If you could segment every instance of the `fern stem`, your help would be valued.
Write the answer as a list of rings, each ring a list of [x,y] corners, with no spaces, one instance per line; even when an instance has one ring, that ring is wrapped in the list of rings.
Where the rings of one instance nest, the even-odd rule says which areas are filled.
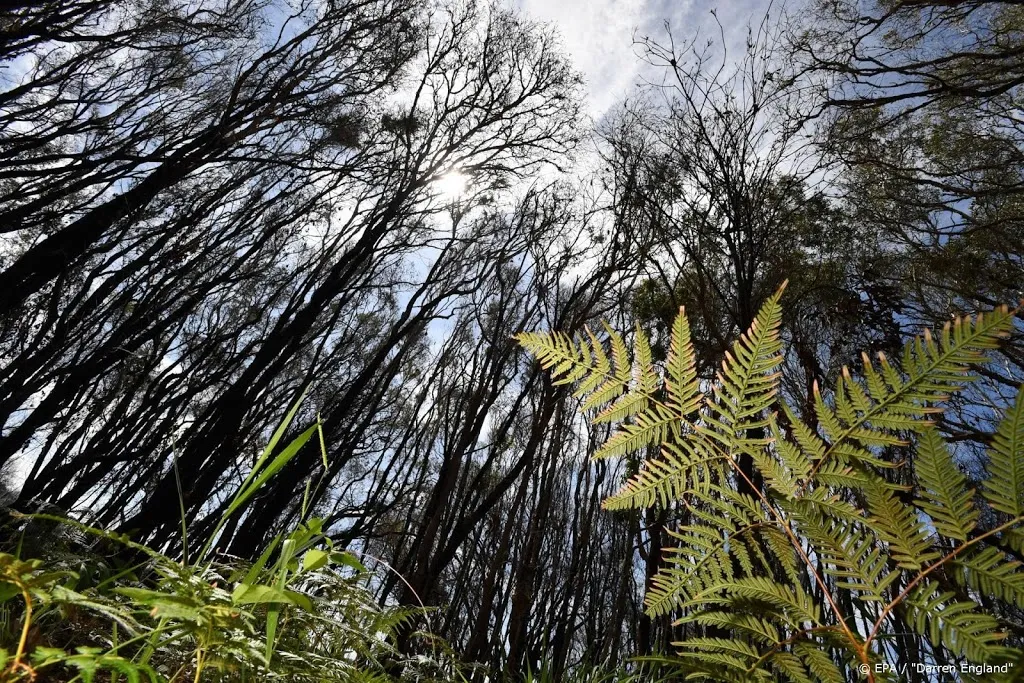
[[[817,570],[787,522],[783,522],[782,527],[787,536],[822,591],[822,595],[828,603],[844,634],[856,651],[863,664],[868,664],[866,652],[866,644],[861,647],[856,637],[847,624],[846,619],[831,593],[824,580]],[[869,673],[869,681],[874,681],[873,676]]]
[[[779,511],[770,502],[759,487],[754,486],[753,482],[749,479],[732,457],[727,457],[726,460],[738,475],[743,478],[765,507],[770,515],[773,516],[791,543],[820,588],[843,632],[857,653],[863,664],[868,664],[866,652],[866,642],[864,648],[859,644],[855,635],[850,629],[841,610],[835,601],[825,582],[804,550],[799,540]],[[869,671],[868,680],[873,683],[874,677]]]
[[[173,629],[173,626],[158,626],[150,631],[119,642],[113,645],[107,654],[118,655],[118,651],[137,642],[148,640],[152,635],[161,633]],[[163,641],[159,645],[164,646],[170,643],[187,636],[187,632],[182,632]]]
[[[202,666],[203,662],[203,649],[198,649],[196,655],[196,660],[197,666],[195,675],[193,683],[200,683],[201,679]]]

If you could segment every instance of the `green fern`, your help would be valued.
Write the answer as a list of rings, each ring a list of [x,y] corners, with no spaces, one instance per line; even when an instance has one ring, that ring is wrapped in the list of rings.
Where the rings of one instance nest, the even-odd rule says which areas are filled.
[[[915,463],[922,496],[915,503],[929,516],[932,524],[939,533],[955,541],[967,541],[971,533],[975,529],[979,515],[973,504],[975,490],[967,487],[967,479],[956,467],[947,447],[938,430],[930,427],[923,430],[918,441],[917,457]]]
[[[958,582],[980,593],[1011,604],[1024,608],[1024,565],[1019,561],[1010,558],[997,547],[985,547],[962,558],[958,558],[955,563],[960,571],[955,575]]]
[[[989,454],[990,459],[988,467],[989,476],[985,482],[983,492],[986,498],[994,509],[1014,517],[1024,516],[1024,458],[1019,457],[1024,450],[1024,386],[1018,392],[1016,401],[1006,414],[993,439]]]
[[[938,592],[930,581],[921,584],[906,601],[915,630],[927,636],[932,644],[944,646],[951,651],[974,661],[984,661],[1000,650],[997,645],[1006,635],[997,631],[999,622],[992,616],[978,611],[975,602],[956,599],[956,594],[950,591]],[[999,653],[1012,656],[1011,652]]]
[[[685,523],[669,533],[673,545],[664,549],[665,562],[649,584],[644,605],[651,616],[672,614],[687,637],[678,643],[681,665],[692,677],[719,680],[847,681],[845,670],[857,666],[871,681],[887,650],[880,644],[902,628],[916,630],[929,657],[968,662],[1012,661],[1024,666],[1020,653],[1004,645],[1009,606],[1024,607],[1024,571],[1014,556],[1024,544],[1024,389],[1007,412],[992,441],[982,495],[1000,518],[990,523],[933,420],[948,397],[974,379],[972,369],[1013,327],[1013,314],[1005,308],[948,323],[937,336],[927,332],[905,344],[898,367],[881,354],[874,362],[864,357],[862,378],[845,369],[832,393],[814,387],[812,423],[804,420],[777,394],[782,358],[780,290],[766,301],[751,326],[732,346],[707,394],[702,396],[685,310],[672,324],[669,354],[662,369],[654,366],[647,337],[637,328],[630,359],[624,338],[606,326],[608,348],[591,332],[576,341],[558,333],[523,333],[517,338],[561,384],[574,384],[584,410],[599,410],[594,421],[616,426],[594,457],[648,455],[650,445],[660,446],[604,505],[609,510],[655,506],[676,510]],[[743,455],[753,462],[757,478],[738,488]]]
[[[780,375],[777,370],[782,363],[782,345],[778,335],[782,312],[779,302],[782,293],[781,289],[764,304],[748,331],[733,344],[731,353],[727,352],[713,389],[716,400],[708,403],[704,422],[711,428],[704,431],[715,437],[728,452],[735,452],[746,446],[756,448],[762,444],[756,441],[752,442],[746,437],[750,430],[767,427],[769,423],[766,411],[773,403]]]

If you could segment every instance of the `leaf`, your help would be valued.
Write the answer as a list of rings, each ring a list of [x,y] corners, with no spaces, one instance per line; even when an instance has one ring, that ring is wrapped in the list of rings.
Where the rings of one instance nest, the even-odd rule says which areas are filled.
[[[957,559],[956,564],[960,570],[956,575],[957,580],[962,584],[987,595],[1024,608],[1024,573],[1021,562],[1007,558],[998,548],[986,547],[968,556]]]
[[[924,565],[938,557],[938,553],[933,550],[923,523],[919,520],[913,507],[905,504],[896,498],[891,488],[874,481],[866,489],[869,513],[869,524],[881,540],[888,543],[890,552],[900,567],[912,570],[920,570]]]
[[[279,533],[272,540],[263,551],[258,559],[249,569],[242,582],[248,584],[256,583],[256,580],[265,567],[270,558],[280,542],[282,541],[282,537]],[[237,581],[237,576],[232,578],[232,582]]]
[[[695,437],[674,444],[668,443],[663,446],[661,457],[648,459],[643,462],[638,473],[629,479],[620,490],[602,502],[604,509],[614,510],[639,507],[644,508],[659,503],[663,506],[668,506],[671,501],[682,499],[688,489],[689,483],[688,474],[696,467],[722,461],[726,456],[715,450],[701,447],[701,438]]]
[[[330,559],[334,564],[347,566],[359,573],[368,573],[368,569],[359,560],[356,556],[348,551],[330,553]]]
[[[606,326],[611,342],[610,359],[593,336],[580,342],[582,353],[552,336],[540,350],[549,360],[593,357],[605,374],[596,379],[565,361],[553,367],[564,376],[585,377],[586,409],[608,405],[594,421],[620,424],[593,457],[619,456],[659,448],[603,507],[612,509],[659,505],[681,520],[643,599],[650,616],[678,615],[674,625],[696,624],[698,633],[716,633],[715,638],[693,637],[678,643],[681,673],[695,680],[740,680],[843,681],[864,652],[879,652],[904,618],[948,655],[978,662],[1008,656],[995,617],[964,596],[982,595],[1018,606],[1024,604],[1021,565],[1007,555],[1024,549],[1024,533],[1017,527],[1024,504],[1024,470],[1019,456],[1024,445],[1020,398],[1004,419],[993,443],[984,493],[995,509],[1015,516],[998,531],[999,550],[978,544],[974,493],[931,421],[940,403],[973,379],[971,369],[1014,325],[1007,308],[949,323],[934,337],[928,330],[905,346],[899,368],[881,354],[874,364],[865,357],[862,379],[844,368],[832,395],[813,387],[814,421],[805,422],[777,395],[782,358],[780,290],[765,303],[755,320],[726,355],[709,397],[700,396],[688,323],[682,309],[674,324],[663,384],[660,388],[645,334],[637,329],[631,367],[622,337]],[[732,475],[739,455],[749,456],[764,483],[741,494]],[[915,486],[892,483],[904,479],[892,452],[916,446]],[[958,592],[936,592],[930,582],[940,577],[966,586]],[[786,419],[779,425],[775,408],[779,403]]]
[[[699,407],[703,398],[699,391],[699,383],[696,371],[696,360],[691,340],[689,323],[683,307],[679,311],[673,324],[667,361],[665,386],[668,397],[667,403],[675,412],[679,418],[685,418]]]
[[[957,655],[965,657],[972,661],[984,661],[1004,650],[997,644],[1007,636],[998,630],[1000,624],[992,615],[978,612],[973,601],[956,600],[953,592],[936,593],[934,585],[924,581],[907,600],[912,624],[918,632],[927,635],[932,644],[945,646]]]
[[[223,518],[227,519],[247,503],[250,498],[275,474],[291,461],[298,452],[319,429],[319,424],[314,424],[299,435],[291,442],[265,467],[259,473],[248,486],[238,492],[225,512]],[[253,474],[257,471],[254,466]]]
[[[201,622],[204,617],[202,604],[190,597],[146,589],[130,587],[114,588],[114,592],[126,596],[134,602],[151,608],[153,615],[197,623]]]
[[[578,398],[586,397],[581,408],[585,411],[600,408],[619,396],[627,389],[631,379],[631,371],[624,342],[620,336],[604,324],[611,338],[612,346],[612,360],[607,356],[602,344],[588,327],[583,329],[587,338],[575,343],[568,335],[557,331],[545,333],[525,332],[515,335],[514,339],[529,353],[534,356],[543,368],[550,371],[556,385],[579,383],[573,395]]]
[[[997,429],[989,449],[988,477],[983,484],[983,494],[993,508],[1015,517],[1024,516],[1024,385],[1018,389],[1014,403],[1006,412]]]
[[[0,604],[12,598],[21,595],[21,592],[17,585],[4,580],[0,578]]]
[[[731,352],[727,352],[713,389],[715,400],[708,404],[710,412],[706,420],[714,428],[706,432],[716,436],[728,452],[733,453],[739,451],[737,438],[742,438],[747,431],[767,426],[768,422],[760,417],[771,405],[777,390],[779,375],[777,371],[782,362],[782,345],[778,335],[781,322],[781,307],[779,303],[784,286],[765,302],[749,329],[733,344]]]
[[[915,462],[915,470],[920,482],[920,495],[916,503],[931,517],[932,523],[940,534],[957,541],[966,541],[976,525],[979,515],[973,504],[974,489],[967,489],[967,479],[955,465],[942,437],[935,428],[927,427],[920,434]]]
[[[258,584],[249,584],[239,583],[232,593],[232,602],[237,605],[254,604],[288,604],[297,606],[307,611],[312,611],[313,607],[311,600],[303,594],[270,586]]]
[[[140,665],[118,656],[103,653],[98,648],[78,647],[75,654],[65,656],[59,661],[78,670],[83,683],[93,683],[96,679],[96,674],[104,670],[115,672],[124,675],[129,683],[141,683],[143,673],[151,683],[157,683],[160,679],[154,670],[147,665]]]
[[[801,657],[805,664],[818,680],[827,683],[843,683],[846,679],[829,655],[818,648],[817,644],[813,644],[806,641],[801,641],[794,645],[794,653]]]
[[[327,565],[330,559],[329,554],[325,551],[313,548],[307,551],[303,556],[302,565],[303,570],[310,571],[319,569]]]
[[[665,441],[673,427],[678,424],[677,417],[659,405],[653,405],[645,412],[638,415],[633,423],[623,425],[611,435],[607,441],[592,455],[593,459],[599,459],[622,456],[628,453],[635,452],[649,445],[659,445]]]
[[[1013,315],[1005,306],[988,313],[971,318],[958,318],[944,326],[937,342],[928,330],[904,345],[902,374],[892,367],[884,355],[879,355],[881,374],[866,359],[867,395],[846,370],[837,387],[834,410],[826,401],[815,385],[815,408],[820,425],[833,443],[821,459],[837,454],[878,466],[884,466],[871,452],[869,447],[901,442],[895,432],[902,431],[918,432],[929,425],[927,418],[940,409],[935,407],[972,380],[970,365],[985,361],[984,351],[995,347],[1013,326]]]

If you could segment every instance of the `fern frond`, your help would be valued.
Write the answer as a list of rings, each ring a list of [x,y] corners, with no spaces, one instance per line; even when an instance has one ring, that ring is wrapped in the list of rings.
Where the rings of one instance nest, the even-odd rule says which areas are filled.
[[[798,492],[798,480],[809,476],[812,466],[810,459],[798,448],[786,439],[773,416],[769,416],[770,432],[772,436],[771,441],[775,446],[774,452],[764,447],[749,447],[749,442],[745,440],[741,446],[742,450],[748,453],[771,489],[787,498],[795,497]]]
[[[822,651],[817,644],[804,641],[800,641],[794,645],[793,650],[802,660],[818,681],[825,683],[844,683],[846,679],[829,655]]]
[[[629,390],[624,396],[601,412],[591,421],[595,424],[618,422],[648,410],[651,396],[658,390],[660,383],[659,378],[653,367],[652,354],[649,342],[643,330],[637,327],[635,334],[634,353],[633,389]],[[618,372],[615,376],[616,382],[622,382],[624,375]]]
[[[993,508],[1017,518],[1024,515],[1024,385],[1019,390],[1012,406],[1007,410],[996,431],[989,450],[988,476],[983,486],[983,494]]]
[[[808,496],[787,507],[800,532],[815,549],[816,554],[821,558],[824,573],[836,580],[837,587],[859,593],[862,599],[883,603],[885,588],[900,576],[899,572],[887,572],[888,566],[887,559],[873,535],[867,533],[861,524],[857,523],[860,518],[859,512],[847,504],[836,501],[816,500]]]
[[[758,676],[751,676],[747,673],[751,664],[760,660],[760,652],[755,646],[745,640],[708,637],[696,637],[674,645],[683,648],[679,656],[690,659],[716,680],[735,680],[744,681],[757,680]],[[762,675],[766,672],[755,672]]]
[[[611,364],[602,344],[589,327],[584,327],[584,332],[587,338],[579,343],[594,357],[590,369],[590,376],[582,380],[574,391],[573,396],[577,398],[581,398],[595,391],[602,383],[614,379]]]
[[[788,536],[778,528],[766,527],[761,531],[761,536],[772,553],[774,560],[780,564],[787,578],[793,583],[799,583],[803,578],[802,571],[802,565],[799,560],[796,552]]]
[[[995,547],[987,547],[967,557],[956,559],[955,564],[959,570],[955,575],[960,583],[980,592],[1020,607],[1024,608],[1024,565],[1018,561],[1008,559],[1006,555]]]
[[[873,481],[866,489],[870,526],[882,541],[886,542],[890,553],[899,566],[911,570],[919,570],[929,562],[939,557],[939,553],[933,550],[928,533],[913,507],[905,504],[896,498],[891,487],[884,485],[877,481]]]
[[[864,469],[843,463],[837,459],[829,460],[816,465],[818,469],[814,476],[815,482],[821,486],[841,489],[862,490],[869,478]]]
[[[597,451],[593,454],[592,458],[599,459],[622,456],[650,445],[661,445],[674,427],[678,428],[678,419],[664,407],[658,404],[653,404],[644,412],[637,415],[632,423],[621,425]]]
[[[747,332],[741,335],[723,361],[713,390],[716,400],[708,404],[709,412],[706,421],[717,429],[707,431],[715,435],[729,452],[735,452],[735,439],[748,430],[767,425],[767,420],[754,418],[763,413],[772,403],[776,393],[779,375],[777,371],[782,362],[782,345],[778,335],[781,322],[781,287],[763,306]]]
[[[630,362],[627,346],[622,336],[616,331],[606,322],[601,322],[604,328],[609,337],[611,348],[613,365],[616,379],[624,383],[628,383],[632,375],[632,366]]]
[[[573,395],[578,398],[586,397],[581,408],[585,411],[600,408],[610,403],[629,390],[632,374],[625,343],[620,335],[605,324],[609,335],[612,352],[610,359],[602,343],[588,327],[584,329],[585,337],[576,342],[566,334],[559,332],[522,332],[513,337],[524,349],[538,360],[542,368],[549,370],[556,386],[578,383]],[[646,401],[649,397],[640,393],[617,403],[610,409],[622,418],[641,412],[646,409]]]
[[[945,537],[964,542],[976,525],[979,515],[973,504],[974,489],[967,489],[966,478],[955,465],[944,440],[935,428],[929,427],[923,430],[919,436],[915,470],[920,482],[920,497],[916,502],[921,509],[928,514],[937,531]]]
[[[666,615],[672,612],[681,601],[681,593],[691,586],[690,576],[672,568],[662,567],[652,579],[644,599],[644,610],[647,615],[653,618]]]
[[[685,649],[685,643],[672,643],[676,646],[682,648],[678,655],[680,659],[679,673],[686,675],[686,680],[713,681],[725,683],[751,683],[755,681],[762,681],[769,683],[772,679],[768,671],[755,671],[751,677],[745,674],[745,661],[727,653],[717,652],[704,652],[700,651],[690,652]]]
[[[865,367],[867,392],[845,371],[835,391],[835,408],[829,406],[816,386],[814,392],[817,417],[825,433],[833,442],[823,457],[838,455],[869,462],[876,466],[884,466],[883,462],[871,454],[870,447],[901,442],[895,431],[918,431],[928,424],[927,417],[940,409],[934,407],[971,380],[969,366],[985,360],[984,351],[994,348],[1013,326],[1013,316],[1005,306],[984,315],[980,314],[973,318],[958,318],[945,326],[938,342],[928,331],[904,345],[903,374],[894,369],[883,354],[879,354],[880,370],[875,370],[868,358]],[[851,447],[850,442],[862,444],[863,448]]]
[[[651,349],[649,339],[641,327],[637,324],[634,335],[634,364],[636,371],[636,384],[639,391],[649,395],[658,390],[660,386],[660,379],[654,369]]]
[[[681,417],[685,417],[696,410],[700,405],[703,397],[699,390],[699,382],[696,370],[696,361],[691,339],[690,329],[684,308],[680,308],[679,312],[673,324],[667,361],[665,386],[668,397],[667,404]]]
[[[808,454],[805,450],[792,443],[783,433],[774,415],[769,418],[770,432],[774,441],[775,449],[779,456],[782,465],[787,471],[786,477],[787,481],[785,488],[792,491],[786,495],[796,495],[796,484],[798,480],[807,479],[813,467],[812,454]]]
[[[683,608],[702,607],[707,596],[722,593],[728,596],[727,600],[731,603],[739,599],[767,604],[779,611],[775,615],[789,625],[799,627],[805,623],[821,625],[821,618],[818,603],[797,584],[792,586],[780,584],[766,577],[746,577],[727,582],[722,584],[708,587],[683,604]]]
[[[550,371],[556,384],[568,384],[583,375],[576,375],[582,367],[585,374],[589,357],[585,358],[581,349],[573,342],[572,338],[561,332],[556,331],[547,333],[529,332],[523,332],[514,336],[517,342],[536,358],[543,368]],[[575,379],[566,379],[567,375],[571,377],[575,375]]]
[[[593,424],[619,422],[648,410],[650,404],[649,395],[638,392],[629,392],[608,406],[592,419]]]
[[[694,499],[703,504],[690,511],[698,517],[704,514],[703,508],[707,508],[709,515],[706,521],[711,524],[716,524],[725,529],[731,530],[736,525],[742,526],[749,525],[759,522],[769,522],[769,518],[759,500],[748,494],[741,493],[730,487],[718,486],[708,491],[693,491]]]
[[[843,681],[849,666],[875,661],[888,629],[906,623],[933,642],[935,652],[976,662],[1009,656],[995,614],[1005,615],[990,600],[1024,608],[1024,565],[1013,559],[1024,547],[1024,387],[1002,421],[989,450],[988,476],[981,490],[994,511],[1011,516],[979,535],[980,515],[972,489],[931,420],[942,402],[972,379],[969,370],[1013,328],[1013,317],[1007,309],[951,322],[935,335],[928,331],[906,344],[898,367],[881,354],[874,362],[865,356],[861,378],[844,368],[832,394],[813,388],[814,428],[777,397],[779,369],[782,362],[780,291],[767,301],[750,327],[728,351],[708,398],[700,394],[689,324],[682,308],[673,324],[663,380],[655,368],[647,335],[637,328],[631,358],[624,339],[605,324],[609,340],[603,345],[589,329],[578,343],[564,335],[520,335],[521,342],[561,384],[574,383],[586,409],[601,409],[594,421],[619,425],[594,458],[619,456],[659,446],[658,457],[647,460],[603,506],[607,509],[678,505],[688,523],[669,533],[672,542],[645,595],[645,611],[652,616],[678,614],[675,624],[694,624],[700,632],[722,631],[733,638],[698,637],[678,644],[687,677],[696,679],[737,680]],[[900,486],[884,471],[904,466],[891,458],[894,447],[914,446],[916,485]],[[740,455],[748,456],[760,474],[759,487],[736,487],[733,473]],[[785,419],[772,410],[779,402]],[[964,586],[950,592],[951,580]]]
[[[709,610],[705,612],[693,612],[677,620],[673,625],[679,625],[691,622],[705,626],[734,629],[760,643],[770,646],[776,644],[781,640],[779,629],[768,619],[764,615],[746,612]],[[685,642],[673,643],[678,646],[685,646]]]
[[[957,600],[953,592],[937,592],[934,585],[926,581],[913,590],[906,602],[911,623],[918,632],[927,636],[933,645],[941,645],[973,661],[984,661],[1004,650],[997,645],[1007,634],[998,631],[998,621],[990,615],[976,611],[977,606],[974,602]]]
[[[670,501],[682,499],[690,484],[688,475],[696,468],[720,462],[726,457],[718,451],[700,448],[700,439],[692,438],[663,444],[661,458],[653,458],[643,461],[639,472],[628,480],[620,490],[603,501],[602,507],[609,510],[650,507],[656,503],[667,506]]]
[[[628,385],[624,383],[617,378],[612,376],[599,386],[586,398],[581,406],[581,410],[585,412],[591,410],[598,409],[614,400],[620,396],[628,389]]]
[[[826,444],[815,431],[810,428],[803,420],[799,418],[786,402],[782,400],[781,405],[792,435],[796,443],[807,457],[814,461],[822,460],[826,452]]]
[[[689,597],[693,592],[731,578],[733,574],[729,548],[741,536],[761,527],[763,523],[757,522],[738,528],[734,527],[724,534],[719,529],[703,524],[685,526],[668,534],[677,541],[676,547],[665,548],[667,565],[660,568],[652,579],[645,600],[645,611],[652,617],[667,614]]]
[[[769,662],[782,676],[782,680],[790,681],[793,683],[815,683],[799,658],[795,655],[786,651],[780,651],[775,653],[770,657]]]

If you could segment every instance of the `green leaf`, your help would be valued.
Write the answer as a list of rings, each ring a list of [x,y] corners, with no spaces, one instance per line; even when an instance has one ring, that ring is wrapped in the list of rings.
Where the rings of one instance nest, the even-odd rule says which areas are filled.
[[[303,570],[310,571],[319,569],[327,565],[330,558],[327,552],[317,549],[309,549],[303,557],[302,564]]]
[[[637,416],[633,423],[621,425],[611,436],[593,455],[593,459],[599,459],[622,456],[628,453],[636,452],[647,446],[654,445],[659,445],[664,442],[671,431],[678,423],[678,418],[660,405],[653,405],[646,411]]]
[[[680,308],[679,312],[673,324],[667,361],[665,387],[668,398],[667,405],[674,410],[678,418],[685,418],[693,412],[701,405],[703,397],[699,391],[699,381],[696,370],[696,360],[692,344],[689,324],[684,308]]]
[[[779,336],[782,312],[779,304],[784,286],[765,302],[749,329],[733,344],[731,352],[726,353],[713,388],[715,400],[707,405],[711,411],[706,420],[715,428],[706,432],[717,437],[728,453],[739,452],[738,442],[749,430],[766,427],[769,423],[761,416],[772,404],[777,390],[779,375],[777,371],[782,362],[782,346]]]
[[[1015,517],[987,542],[999,542],[999,549],[978,543],[974,493],[930,420],[944,400],[974,378],[971,369],[1015,324],[1007,308],[950,322],[935,337],[928,331],[906,344],[899,368],[881,355],[874,364],[865,357],[863,378],[844,369],[831,395],[813,388],[814,419],[805,422],[777,395],[782,358],[780,291],[767,301],[751,326],[726,355],[708,398],[700,395],[688,322],[683,311],[676,317],[662,386],[652,364],[648,338],[637,329],[631,365],[623,338],[608,327],[610,357],[590,332],[577,348],[567,337],[537,335],[528,342],[555,376],[579,381],[585,409],[607,406],[594,421],[620,423],[594,458],[658,451],[603,506],[610,509],[659,505],[681,522],[643,599],[650,616],[678,615],[675,625],[697,625],[699,634],[724,634],[723,638],[694,637],[679,643],[682,674],[695,680],[745,680],[842,681],[870,643],[869,653],[883,651],[885,639],[905,621],[945,651],[942,656],[990,662],[1008,654],[989,605],[996,599],[1018,606],[1024,604],[1021,565],[1008,555],[1024,550],[1024,533],[1016,525],[1024,508],[1022,399],[1008,412],[993,443],[984,494],[994,509]],[[733,472],[745,454],[761,476],[759,490],[739,493]],[[910,460],[899,457],[916,446],[914,485],[903,485]],[[953,580],[965,587],[954,592],[937,592],[930,582],[941,578],[944,591]],[[985,609],[965,598],[983,594]],[[786,419],[776,423],[778,403]]]
[[[838,455],[856,459],[875,466],[884,466],[871,452],[869,447],[899,443],[898,431],[918,432],[929,425],[927,418],[939,410],[935,407],[972,380],[970,365],[985,361],[984,351],[995,347],[1013,326],[1013,316],[1005,306],[988,313],[971,318],[958,318],[944,326],[937,342],[928,330],[905,345],[903,355],[903,374],[895,370],[883,355],[879,355],[881,370],[880,375],[865,358],[870,399],[845,370],[836,393],[834,409],[829,406],[815,385],[815,404],[818,421],[833,444],[823,456]]]
[[[17,585],[6,581],[0,578],[0,604],[10,599],[21,595],[21,592]]]
[[[249,569],[242,582],[248,584],[256,583],[256,580],[265,567],[270,558],[280,542],[282,541],[282,536],[278,533],[267,546],[256,561]],[[232,578],[232,582],[237,581],[237,576]]]
[[[667,507],[671,501],[682,499],[690,484],[689,474],[695,468],[721,462],[727,457],[714,449],[703,447],[702,440],[698,435],[675,444],[665,443],[660,458],[650,458],[643,462],[638,473],[629,479],[622,488],[603,502],[603,508],[611,510],[651,506],[657,503]]]
[[[918,517],[914,508],[899,501],[891,488],[873,480],[866,489],[869,513],[869,523],[880,539],[887,543],[893,558],[901,567],[912,570],[920,570],[924,565],[938,557],[938,553],[933,550],[925,526]]]
[[[1010,559],[995,547],[986,547],[968,556],[956,559],[956,564],[960,570],[955,576],[960,583],[984,594],[1024,608],[1024,573],[1021,562]]]
[[[966,541],[976,525],[979,515],[973,504],[974,490],[967,488],[967,479],[957,468],[941,435],[935,428],[927,427],[920,434],[915,462],[915,470],[920,482],[920,496],[917,500],[918,505],[928,514],[938,533],[955,540]]]
[[[312,611],[313,607],[311,600],[303,594],[270,586],[258,584],[238,584],[232,594],[232,602],[237,605],[254,604],[288,604],[297,606],[307,611]]]
[[[932,584],[925,582],[920,585],[907,600],[912,624],[918,632],[927,635],[932,644],[945,646],[958,656],[963,656],[972,661],[985,661],[1005,649],[997,646],[1007,635],[999,630],[999,623],[992,615],[978,612],[976,604],[972,601],[956,600],[953,592],[936,592]]]
[[[993,508],[1015,517],[1024,516],[1024,385],[1018,389],[1016,399],[1001,421],[993,438],[989,452],[988,477],[984,483],[983,494]]]
[[[155,616],[177,619],[198,623],[202,621],[204,617],[202,604],[190,597],[171,593],[132,587],[119,587],[112,590],[117,593],[127,597],[137,604],[151,608],[151,612]]]
[[[330,553],[330,559],[332,563],[339,565],[347,566],[359,573],[368,573],[368,569],[363,565],[356,556],[348,551]]]
[[[319,429],[319,424],[314,424],[299,435],[282,450],[266,467],[261,470],[254,480],[246,487],[239,492],[228,507],[224,514],[224,518],[228,518],[247,503],[250,498],[275,474],[291,461],[298,452]],[[254,467],[253,473],[257,471]]]

